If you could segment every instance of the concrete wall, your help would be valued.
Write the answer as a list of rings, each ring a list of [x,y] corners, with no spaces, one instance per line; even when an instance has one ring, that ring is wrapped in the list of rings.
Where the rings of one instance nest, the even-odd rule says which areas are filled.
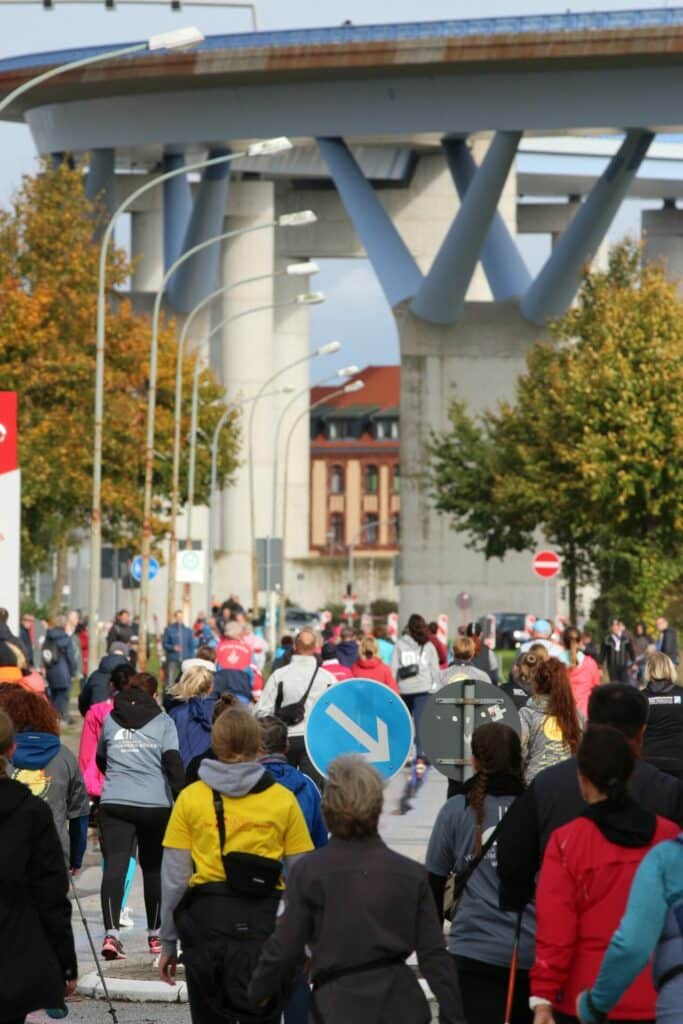
[[[309,610],[323,609],[331,603],[340,604],[344,598],[348,574],[347,558],[310,557],[305,559],[294,559],[288,567],[287,586],[288,596],[293,603]],[[357,608],[362,609],[365,604],[380,598],[397,601],[399,597],[399,592],[393,581],[393,557],[384,555],[358,555],[354,561],[354,571],[355,591],[358,597]]]

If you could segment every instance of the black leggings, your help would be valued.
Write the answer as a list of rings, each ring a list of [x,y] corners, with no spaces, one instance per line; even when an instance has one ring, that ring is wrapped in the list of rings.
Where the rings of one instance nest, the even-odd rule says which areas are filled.
[[[304,736],[295,736],[289,738],[289,748],[287,756],[288,763],[310,777],[321,791],[324,785],[324,779],[316,769],[310,759],[305,744]]]
[[[493,1024],[504,1021],[510,969],[459,956],[454,956],[463,1002],[464,1016],[468,1024]],[[528,970],[517,970],[514,999],[509,1024],[531,1024],[533,1015],[528,1006],[529,994]]]
[[[148,929],[159,929],[160,922],[162,841],[170,814],[171,808],[150,807],[105,803],[99,803],[99,824],[104,864],[101,891],[102,912],[105,930],[118,930],[125,880],[130,857],[137,841],[143,878],[144,895]]]

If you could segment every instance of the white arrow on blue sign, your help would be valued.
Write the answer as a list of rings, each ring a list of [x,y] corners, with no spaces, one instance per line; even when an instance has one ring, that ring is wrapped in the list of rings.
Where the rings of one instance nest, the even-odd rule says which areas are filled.
[[[305,742],[310,759],[321,774],[326,776],[329,763],[341,754],[359,754],[375,767],[384,779],[390,779],[400,771],[411,751],[413,742],[413,726],[412,719],[402,699],[387,686],[372,680],[357,678],[334,685],[317,701],[306,723]]]
[[[140,582],[142,578],[142,574],[143,560],[141,555],[137,555],[133,560],[131,564],[131,574],[136,581]],[[160,569],[159,562],[154,558],[150,556],[149,563],[149,578],[150,582],[154,580],[158,574]]]

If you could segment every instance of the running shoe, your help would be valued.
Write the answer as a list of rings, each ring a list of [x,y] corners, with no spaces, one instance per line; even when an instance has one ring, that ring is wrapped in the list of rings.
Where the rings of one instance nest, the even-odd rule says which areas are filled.
[[[161,954],[162,948],[161,942],[158,936],[154,935],[150,935],[148,938],[148,946],[150,954],[154,956]]]
[[[134,921],[131,908],[127,906],[121,910],[119,921],[119,928],[134,928]]]
[[[126,959],[122,944],[115,936],[107,935],[102,946],[101,954],[104,959],[110,961]]]

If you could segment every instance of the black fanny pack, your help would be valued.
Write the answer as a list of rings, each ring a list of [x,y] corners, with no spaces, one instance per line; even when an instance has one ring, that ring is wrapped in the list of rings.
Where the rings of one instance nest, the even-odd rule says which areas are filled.
[[[238,895],[255,898],[259,898],[271,895],[277,889],[282,873],[282,863],[278,860],[264,857],[246,852],[223,853],[226,840],[225,820],[222,796],[218,791],[212,790],[215,813],[219,836],[221,856],[228,889]],[[265,772],[249,793],[261,792],[274,784],[272,776]]]

